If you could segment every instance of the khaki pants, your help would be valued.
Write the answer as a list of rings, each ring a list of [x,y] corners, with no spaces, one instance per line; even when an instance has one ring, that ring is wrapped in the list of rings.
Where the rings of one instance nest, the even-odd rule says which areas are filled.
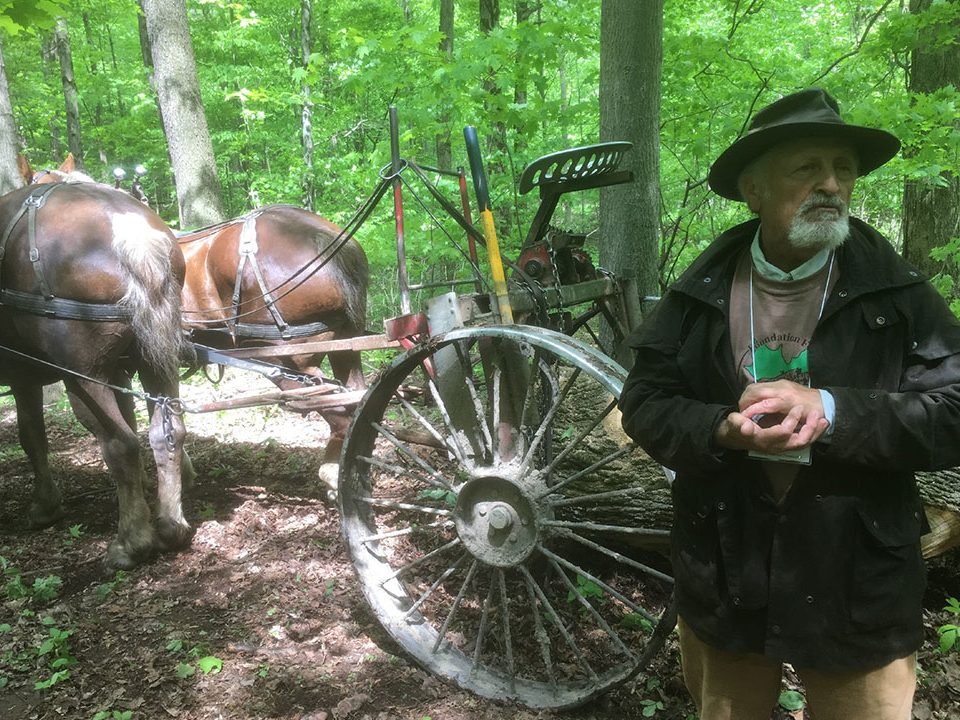
[[[782,668],[779,662],[757,654],[734,654],[713,648],[699,640],[682,619],[678,619],[678,625],[684,681],[697,707],[700,720],[769,720],[780,693]],[[851,720],[855,718],[868,718],[872,720],[910,720],[916,681],[916,656],[912,655],[876,669],[860,672],[827,673],[810,669],[794,668],[803,683],[808,706],[815,720]]]

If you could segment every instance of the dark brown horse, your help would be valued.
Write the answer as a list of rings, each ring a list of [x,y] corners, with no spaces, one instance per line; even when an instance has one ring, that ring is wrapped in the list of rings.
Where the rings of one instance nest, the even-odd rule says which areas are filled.
[[[36,475],[29,515],[35,526],[49,525],[63,514],[60,491],[50,472],[42,405],[42,386],[63,379],[75,416],[96,436],[117,489],[119,509],[118,534],[107,549],[106,564],[112,568],[129,568],[161,551],[187,545],[192,534],[181,509],[181,475],[184,426],[175,401],[178,395],[177,371],[185,348],[180,322],[180,286],[184,271],[183,259],[172,233],[155,213],[128,195],[96,183],[59,183],[24,187],[0,198],[0,383],[10,387],[15,398],[20,441]],[[155,400],[148,437],[158,468],[158,500],[155,517],[144,495],[145,474],[135,427],[133,396],[125,392],[132,374],[138,372],[145,392]]]
[[[183,291],[184,323],[197,343],[221,348],[294,345],[321,340],[353,338],[365,332],[368,263],[362,248],[336,225],[309,211],[286,205],[274,205],[253,211],[246,216],[178,238],[186,261],[186,280]],[[339,454],[350,417],[351,407],[317,407],[330,426],[331,435],[320,472],[320,479],[335,491]],[[329,352],[330,367],[336,379],[352,391],[365,386],[359,353],[352,351]],[[318,377],[324,353],[310,353],[285,357],[282,364],[299,372]],[[303,387],[296,380],[274,380],[281,389]],[[298,409],[314,410],[307,402]]]

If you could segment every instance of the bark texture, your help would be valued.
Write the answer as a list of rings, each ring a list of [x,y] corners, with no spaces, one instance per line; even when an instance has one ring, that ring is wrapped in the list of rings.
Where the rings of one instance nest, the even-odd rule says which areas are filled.
[[[957,264],[953,259],[943,263],[934,260],[929,256],[932,249],[946,245],[951,239],[960,237],[960,177],[956,172],[944,171],[935,177],[906,181],[903,202],[903,252],[905,257],[930,276],[943,272],[956,278]],[[912,52],[909,76],[909,89],[916,94],[929,94],[948,86],[960,87],[960,44],[938,45],[933,41],[940,29],[933,26],[922,29],[920,45]],[[910,11],[920,13],[930,8],[934,0],[910,0]],[[944,118],[944,122],[952,123],[960,134],[960,117]],[[946,0],[956,5],[960,0]]]
[[[181,229],[215,224],[225,219],[220,181],[217,175],[213,151],[196,73],[196,67],[184,0],[141,0],[154,70],[153,80],[158,100],[177,190]]]
[[[659,233],[659,142],[660,84],[662,57],[662,0],[638,3],[631,0],[603,0],[601,7],[600,128],[602,142],[624,140],[634,143],[621,167],[634,173],[634,182],[601,189],[600,197],[600,264],[622,278],[635,279],[641,296],[654,294],[657,287],[657,266]],[[617,356],[620,363],[629,363],[631,358]]]
[[[0,195],[5,194],[23,185],[24,181],[20,173],[17,160],[20,148],[18,133],[10,99],[5,67],[2,52],[2,45],[0,45]]]

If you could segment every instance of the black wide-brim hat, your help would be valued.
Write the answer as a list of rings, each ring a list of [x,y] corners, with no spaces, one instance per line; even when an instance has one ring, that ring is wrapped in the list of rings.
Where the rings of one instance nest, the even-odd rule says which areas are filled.
[[[747,132],[723,152],[712,165],[708,177],[709,186],[718,195],[733,200],[743,200],[738,187],[739,176],[747,165],[778,144],[785,141],[813,137],[826,137],[849,142],[858,155],[858,175],[863,176],[879,167],[896,155],[900,147],[900,140],[890,133],[879,129],[847,124],[842,120],[837,102],[821,88],[811,88],[781,98],[756,113]]]

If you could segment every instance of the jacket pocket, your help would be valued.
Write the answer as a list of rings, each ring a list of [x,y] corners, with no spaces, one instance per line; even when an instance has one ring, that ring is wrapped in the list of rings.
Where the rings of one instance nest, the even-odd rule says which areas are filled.
[[[716,510],[712,503],[702,502],[690,508],[676,508],[671,536],[673,569],[676,584],[684,595],[706,608],[714,608],[720,605],[719,586],[719,548]]]
[[[918,504],[915,508],[895,507],[891,509],[862,506],[857,509],[858,524],[854,547],[852,581],[849,596],[851,621],[856,628],[863,630],[881,630],[885,628],[914,626],[919,622],[926,574],[919,543],[922,527],[922,509]]]

